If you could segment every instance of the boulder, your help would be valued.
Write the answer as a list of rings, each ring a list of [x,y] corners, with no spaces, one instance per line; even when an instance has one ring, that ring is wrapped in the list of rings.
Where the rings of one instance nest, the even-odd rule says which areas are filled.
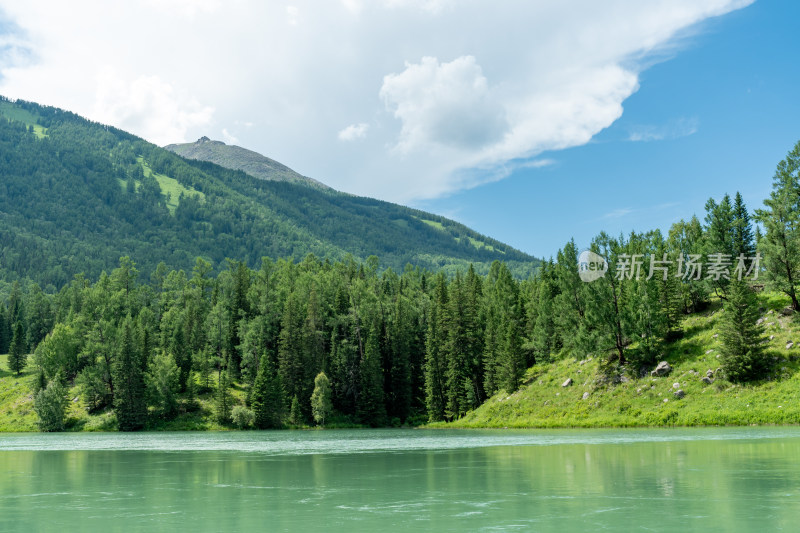
[[[706,384],[710,384],[714,381],[710,378],[711,377],[705,376],[700,380],[704,383]]]
[[[792,341],[788,341],[785,347],[787,349],[791,349],[793,347],[793,343]]]
[[[660,377],[668,375],[672,371],[672,367],[665,361],[661,361],[651,373],[651,376]]]
[[[573,383],[573,382],[572,378],[568,378],[562,385],[562,387],[567,387],[572,385]]]
[[[680,389],[673,393],[673,396],[677,399],[681,399],[685,397],[685,392],[681,389]]]
[[[793,313],[794,312],[791,306],[788,306],[780,310],[780,313],[784,316],[791,316]]]
[[[673,388],[675,389],[679,389],[680,387],[680,383],[676,382],[677,383],[673,383]]]
[[[714,371],[710,369],[709,368],[706,372],[706,376],[710,378],[713,378],[714,376]]]
[[[582,398],[583,400],[587,400],[590,396],[590,394],[588,391],[583,393]]]

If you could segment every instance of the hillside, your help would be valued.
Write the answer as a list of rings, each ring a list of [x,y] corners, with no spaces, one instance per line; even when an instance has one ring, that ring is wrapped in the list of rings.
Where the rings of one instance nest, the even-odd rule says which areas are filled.
[[[733,384],[720,373],[718,327],[721,304],[718,300],[706,311],[687,316],[683,321],[685,336],[666,345],[663,358],[673,369],[667,376],[653,377],[649,372],[641,376],[629,368],[606,373],[597,358],[568,357],[551,363],[536,365],[527,371],[524,385],[512,395],[501,392],[455,422],[432,424],[432,427],[486,428],[493,427],[539,428],[552,427],[608,427],[794,424],[800,423],[800,355],[796,344],[787,348],[787,343],[800,339],[800,327],[792,317],[782,316],[781,311],[790,303],[786,296],[768,292],[760,297],[768,342],[767,355],[772,358],[772,370],[768,379],[748,384]],[[685,397],[678,399],[674,393],[683,390]],[[711,383],[703,382],[709,370]],[[573,380],[571,385],[563,386],[568,379]]]
[[[329,187],[318,181],[301,175],[284,165],[258,153],[238,146],[228,145],[220,141],[212,140],[207,137],[202,137],[193,143],[177,144],[169,144],[163,148],[188,159],[204,161],[216,164],[222,167],[234,170],[240,170],[251,176],[261,179],[275,181],[281,181],[306,185],[325,190],[331,190]]]
[[[719,300],[705,311],[684,318],[685,337],[666,346],[664,359],[672,366],[672,371],[664,377],[638,376],[623,372],[605,373],[597,358],[581,359],[570,357],[530,368],[525,377],[525,384],[511,396],[501,392],[455,422],[428,424],[434,428],[505,428],[620,427],[775,424],[800,424],[800,354],[797,347],[786,348],[788,342],[800,338],[800,326],[780,312],[788,302],[786,297],[772,293],[762,295],[763,315],[769,340],[768,353],[773,359],[773,370],[769,379],[751,384],[733,384],[720,375],[718,358],[719,343],[715,335],[721,306]],[[36,431],[36,423],[31,392],[36,372],[30,358],[27,370],[19,377],[8,372],[7,356],[0,356],[0,431]],[[194,429],[224,429],[213,418],[213,395],[206,393],[198,397],[198,410],[183,413],[173,420],[149,428],[171,430]],[[71,431],[115,430],[115,421],[112,412],[89,414],[78,399],[82,390],[74,385],[68,396],[77,400],[70,403],[67,414]],[[238,388],[232,390],[238,401],[243,401],[242,390]],[[683,390],[686,395],[680,399],[675,397],[676,390]],[[702,380],[712,370],[711,384]],[[564,387],[566,379],[572,379],[572,385]]]
[[[401,271],[408,263],[428,269],[463,270],[472,262],[478,272],[487,272],[492,260],[504,260],[517,276],[525,277],[537,268],[537,259],[448,219],[398,205],[291,182],[264,180],[208,162],[185,159],[118,129],[94,123],[69,112],[22,101],[12,102],[4,99],[0,101],[0,207],[0,280],[33,279],[52,292],[83,271],[90,279],[115,266],[121,256],[128,255],[149,275],[162,260],[169,267],[190,269],[197,256],[210,260],[216,269],[225,268],[226,257],[257,266],[263,257],[300,259],[311,253],[323,258],[340,259],[352,254],[358,261],[377,254],[382,266]]]

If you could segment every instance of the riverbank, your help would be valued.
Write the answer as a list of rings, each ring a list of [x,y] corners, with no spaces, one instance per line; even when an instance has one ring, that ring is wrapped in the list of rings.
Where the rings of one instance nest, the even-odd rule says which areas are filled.
[[[772,369],[767,379],[749,384],[732,384],[720,373],[718,327],[721,305],[717,300],[706,311],[688,316],[683,321],[683,337],[665,346],[664,359],[672,370],[665,376],[640,375],[632,369],[604,373],[598,359],[570,357],[556,362],[535,366],[527,371],[524,385],[512,395],[501,393],[491,398],[480,407],[454,422],[431,424],[427,427],[470,428],[548,428],[569,427],[582,428],[619,427],[799,424],[800,414],[800,327],[793,316],[785,316],[780,312],[789,302],[784,296],[771,293],[760,295],[767,346],[766,355],[771,359]]]
[[[800,345],[800,327],[795,318],[781,313],[789,301],[779,294],[760,294],[767,345],[766,353],[773,364],[769,379],[749,384],[737,384],[727,381],[720,371],[717,324],[722,305],[717,300],[707,310],[683,318],[683,337],[665,346],[663,359],[672,369],[664,376],[641,375],[630,368],[610,372],[603,370],[600,359],[568,357],[549,363],[536,365],[527,371],[523,386],[511,395],[500,393],[489,399],[480,407],[454,422],[428,424],[433,428],[575,428],[800,424]],[[31,363],[19,377],[8,372],[7,355],[0,357],[0,432],[20,432],[37,431],[32,391],[35,372]],[[215,421],[212,393],[198,395],[191,409],[185,409],[170,421],[151,421],[147,430],[180,431],[215,431],[232,429]],[[81,401],[78,387],[69,390],[67,431],[116,431],[116,419],[110,410],[97,414],[88,414]],[[245,390],[236,385],[230,390],[237,404],[243,403]],[[354,427],[346,423],[332,423],[327,427]]]

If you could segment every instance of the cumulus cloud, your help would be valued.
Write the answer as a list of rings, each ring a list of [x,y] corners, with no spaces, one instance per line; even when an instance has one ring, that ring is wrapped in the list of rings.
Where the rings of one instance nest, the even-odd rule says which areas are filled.
[[[462,56],[448,63],[441,63],[434,57],[424,57],[419,64],[408,64],[402,73],[385,75],[380,94],[386,105],[402,123],[398,148],[403,153],[430,144],[436,144],[468,149],[480,148],[498,139],[507,129],[504,109],[490,94],[488,83],[474,57]]]
[[[366,123],[359,123],[357,124],[352,124],[341,130],[337,135],[339,140],[348,142],[353,140],[362,139],[366,136],[369,125]]]
[[[0,0],[0,9],[11,24],[0,24],[0,94],[67,108],[92,119],[110,123],[163,145],[224,131],[236,131],[240,143],[344,191],[403,202],[439,196],[501,178],[533,161],[554,157],[553,151],[586,143],[621,116],[625,100],[638,89],[643,68],[690,43],[685,37],[702,21],[747,5],[752,0],[632,0],[488,3],[480,0],[345,0],[310,4],[307,0],[132,0],[108,9],[105,0],[66,2],[54,0]],[[672,133],[644,128],[631,132],[631,139],[668,138]],[[236,127],[245,121],[255,124],[251,129]]]
[[[167,144],[171,142],[187,142],[187,131],[193,128],[207,126],[213,114],[213,107],[203,106],[180,94],[168,83],[155,76],[142,76],[130,81],[123,79],[113,69],[107,69],[98,76],[95,106],[92,115],[102,122],[116,125],[123,129],[135,132],[157,144]]]

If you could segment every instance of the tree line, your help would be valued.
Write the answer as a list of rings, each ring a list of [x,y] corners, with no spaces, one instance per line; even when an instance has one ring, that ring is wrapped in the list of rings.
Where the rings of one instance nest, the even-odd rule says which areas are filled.
[[[665,237],[659,230],[613,237],[601,232],[589,247],[607,262],[608,272],[594,282],[582,281],[578,247],[571,240],[531,278],[518,281],[505,264],[495,261],[485,277],[470,268],[451,276],[408,266],[400,273],[380,269],[377,256],[360,263],[350,257],[334,262],[310,255],[300,262],[264,258],[258,270],[231,259],[217,276],[209,262],[198,257],[192,271],[170,270],[162,263],[145,279],[128,256],[110,274],[102,273],[94,283],[78,275],[55,295],[44,294],[36,284],[14,284],[0,312],[0,352],[8,351],[12,372],[24,369],[24,354],[31,352],[37,373],[37,412],[58,414],[66,385],[79,384],[83,401],[89,411],[115,410],[120,430],[142,429],[153,419],[167,419],[197,407],[197,394],[212,392],[219,422],[263,428],[331,421],[374,426],[456,419],[500,391],[511,394],[523,383],[528,367],[567,356],[603,358],[604,365],[638,375],[658,361],[665,343],[682,335],[682,315],[705,309],[715,296],[725,302],[720,330],[725,373],[733,381],[759,379],[767,372],[756,292],[764,284],[788,294],[796,309],[797,267],[800,262],[800,142],[776,171],[773,193],[756,215],[766,232],[755,229],[740,194],[707,201],[703,223],[696,217],[673,224]],[[635,263],[660,267],[655,275],[632,275]],[[705,271],[689,271],[699,258],[715,258]],[[244,400],[235,400],[230,392],[233,385],[244,390]],[[751,262],[746,277],[740,269],[744,258]]]

